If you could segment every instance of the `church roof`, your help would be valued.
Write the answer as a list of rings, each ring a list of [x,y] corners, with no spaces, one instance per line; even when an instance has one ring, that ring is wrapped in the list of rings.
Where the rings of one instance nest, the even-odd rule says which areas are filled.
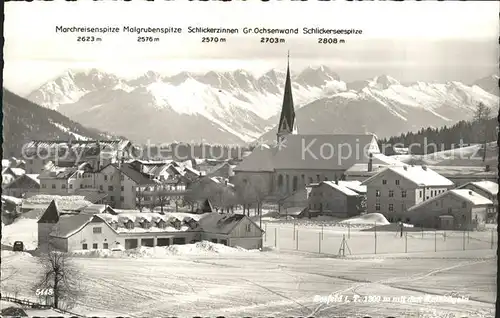
[[[346,170],[357,163],[368,163],[368,152],[379,153],[379,149],[376,143],[377,139],[374,135],[291,135],[285,135],[280,145],[275,147],[259,146],[236,167],[233,171],[248,172],[272,172],[276,169],[305,170]],[[369,151],[364,149],[368,149],[372,146]]]
[[[294,129],[295,121],[295,113],[293,99],[289,63],[288,63],[287,67],[286,82],[285,80],[284,94],[282,108],[278,128],[278,134],[283,133],[292,133]]]
[[[286,135],[281,145],[276,153],[273,157],[274,169],[285,169],[306,170],[310,169],[321,170],[346,170],[354,164],[359,163],[368,162],[368,149],[369,145],[373,145],[372,152],[379,152],[375,135]]]

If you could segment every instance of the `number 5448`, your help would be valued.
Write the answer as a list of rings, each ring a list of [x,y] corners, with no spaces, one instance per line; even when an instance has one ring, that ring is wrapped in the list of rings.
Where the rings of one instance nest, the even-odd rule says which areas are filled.
[[[55,293],[54,292],[52,288],[45,288],[41,289],[36,289],[36,295],[39,296],[47,296],[47,295],[51,296]]]

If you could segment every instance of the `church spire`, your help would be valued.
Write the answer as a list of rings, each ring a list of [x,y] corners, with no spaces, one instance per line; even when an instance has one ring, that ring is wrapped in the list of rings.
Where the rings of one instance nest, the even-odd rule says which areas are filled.
[[[294,133],[296,129],[295,124],[295,115],[293,99],[292,92],[292,88],[290,76],[289,57],[289,52],[288,50],[287,70],[283,101],[281,113],[278,128],[278,134],[277,132],[278,142],[283,135]]]

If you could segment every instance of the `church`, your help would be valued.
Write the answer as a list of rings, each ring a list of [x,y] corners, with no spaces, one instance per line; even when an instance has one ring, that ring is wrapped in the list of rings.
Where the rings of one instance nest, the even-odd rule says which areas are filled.
[[[288,60],[281,114],[278,125],[276,145],[259,145],[234,169],[235,175],[234,182],[252,183],[267,199],[290,196],[299,191],[303,191],[308,185],[327,180],[344,180],[344,172],[355,164],[363,163],[367,164],[370,160],[378,161],[382,159],[376,136],[372,134],[325,134],[311,135],[300,134],[295,119],[295,112],[290,71],[290,64]]]

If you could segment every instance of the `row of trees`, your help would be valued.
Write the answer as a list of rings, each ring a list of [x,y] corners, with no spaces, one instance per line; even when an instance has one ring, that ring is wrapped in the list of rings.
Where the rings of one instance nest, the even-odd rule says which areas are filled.
[[[460,144],[472,144],[485,143],[497,140],[498,132],[498,121],[491,109],[482,103],[479,103],[475,109],[472,121],[461,121],[454,125],[449,127],[445,126],[440,128],[423,128],[416,132],[410,132],[404,133],[399,136],[386,139],[382,139],[379,141],[381,149],[385,146],[386,154],[390,155],[394,154],[391,148],[386,145],[403,145],[407,147],[410,145],[421,145],[412,147],[413,154],[422,154],[451,149],[458,148]],[[437,149],[432,145],[439,145]]]

